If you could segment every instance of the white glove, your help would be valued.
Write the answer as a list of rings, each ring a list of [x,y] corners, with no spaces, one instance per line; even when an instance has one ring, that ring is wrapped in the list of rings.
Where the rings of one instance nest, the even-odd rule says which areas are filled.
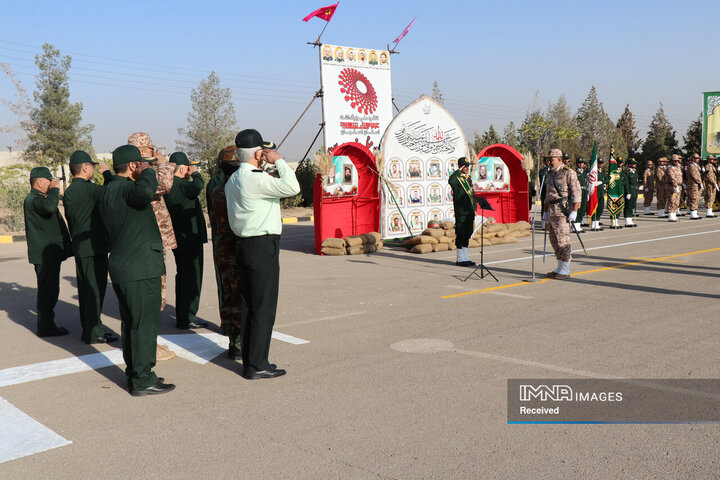
[[[685,183],[683,183],[682,186],[683,189],[686,189],[687,188]]]
[[[679,194],[681,192],[680,187],[681,186],[676,186],[675,188],[675,192]]]
[[[577,217],[577,211],[571,211],[568,216],[568,220],[570,223],[574,223]]]
[[[630,199],[631,198],[631,194],[626,194],[626,199]]]
[[[542,221],[545,222],[548,220],[548,214],[547,212],[543,212],[542,217]]]

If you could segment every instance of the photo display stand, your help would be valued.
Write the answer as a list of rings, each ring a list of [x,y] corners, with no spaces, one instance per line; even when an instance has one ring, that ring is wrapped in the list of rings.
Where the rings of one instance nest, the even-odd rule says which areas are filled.
[[[481,246],[480,244],[481,252],[480,263],[475,268],[463,281],[467,281],[472,275],[475,275],[482,279],[486,276],[491,276],[497,283],[499,281],[484,264],[484,238],[482,238],[484,234],[485,214],[484,216],[485,210],[494,211],[494,208],[490,205],[485,197],[477,196],[477,202],[481,210],[481,214],[482,220],[479,227],[474,230],[470,238],[477,233],[478,229],[481,231]],[[477,274],[478,270],[480,270],[480,274]]]

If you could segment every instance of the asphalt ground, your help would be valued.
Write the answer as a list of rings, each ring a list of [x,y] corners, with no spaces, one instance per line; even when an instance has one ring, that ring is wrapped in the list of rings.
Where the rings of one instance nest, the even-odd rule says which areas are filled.
[[[507,420],[507,380],[514,378],[718,378],[718,300],[720,296],[720,218],[674,223],[641,215],[638,227],[582,234],[589,255],[583,255],[575,238],[571,279],[527,283],[531,270],[529,236],[514,244],[486,247],[485,262],[500,282],[475,277],[462,281],[472,270],[454,265],[455,252],[413,255],[400,248],[385,248],[374,254],[325,258],[314,254],[312,223],[284,225],[281,258],[281,292],[275,330],[310,342],[300,345],[273,340],[270,359],[289,374],[273,380],[244,381],[240,364],[220,355],[204,365],[179,358],[158,364],[156,372],[178,387],[168,395],[134,398],[127,393],[121,365],[0,387],[0,397],[71,444],[0,463],[0,478],[80,478],[427,479],[532,478],[717,478],[720,470],[718,424],[508,425]],[[64,263],[56,322],[72,331],[70,336],[44,340],[34,335],[35,276],[22,242],[0,246],[0,374],[9,368],[117,349],[81,344],[72,258]],[[210,245],[205,246],[205,277],[199,317],[211,322],[210,330],[183,332],[174,329],[173,256],[169,256],[169,305],[163,315],[160,333],[193,335],[220,331]],[[109,330],[121,331],[116,299],[109,285],[103,319]],[[540,279],[556,265],[551,252],[542,264],[542,233],[537,232],[535,265]],[[472,249],[471,258],[479,261],[479,250]]]

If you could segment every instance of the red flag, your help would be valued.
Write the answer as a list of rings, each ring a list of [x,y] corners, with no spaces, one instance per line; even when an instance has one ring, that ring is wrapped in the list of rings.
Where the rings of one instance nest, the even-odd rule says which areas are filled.
[[[324,20],[329,22],[334,14],[339,2],[338,3],[315,10],[304,18],[303,17],[303,21],[308,22],[311,18],[316,17]]]
[[[403,31],[393,42],[393,43],[398,44],[406,35],[409,31],[413,25],[417,17],[417,15],[412,21]]]
[[[599,201],[597,187],[603,183],[598,182],[597,148],[597,145],[595,141],[591,159],[591,166],[588,175],[588,198],[587,213],[591,219],[596,212]]]

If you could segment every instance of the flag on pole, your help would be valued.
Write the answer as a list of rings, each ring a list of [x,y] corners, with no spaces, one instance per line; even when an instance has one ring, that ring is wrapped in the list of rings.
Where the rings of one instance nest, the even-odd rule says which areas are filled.
[[[411,22],[403,31],[393,42],[397,45],[406,35],[410,30],[414,23],[417,18],[417,15]]]
[[[609,200],[607,205],[608,211],[612,219],[614,219],[624,210],[624,194],[622,182],[617,162],[614,156],[614,148],[612,145],[611,148],[609,163],[609,182],[607,190],[607,193]]]
[[[311,18],[316,17],[324,20],[329,22],[334,14],[336,10],[339,3],[338,3],[318,9],[307,15],[302,21],[308,22]]]
[[[601,184],[598,180],[597,151],[597,144],[595,141],[594,144],[590,164],[591,164],[588,176],[588,185],[587,214],[592,218],[596,211],[598,204],[597,186]]]

